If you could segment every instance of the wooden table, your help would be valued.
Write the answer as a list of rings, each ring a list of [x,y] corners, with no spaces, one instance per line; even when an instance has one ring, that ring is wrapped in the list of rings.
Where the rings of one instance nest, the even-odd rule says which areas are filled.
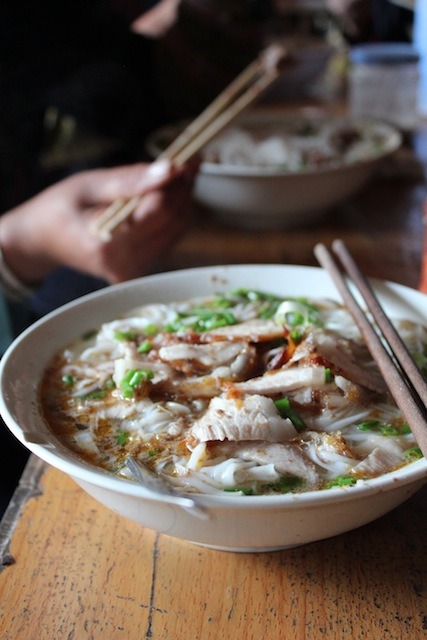
[[[171,640],[263,639],[282,640],[420,640],[427,637],[427,489],[422,490],[395,511],[362,528],[331,539],[276,553],[239,554],[213,551],[152,532],[122,518],[98,504],[66,476],[32,457],[1,525],[0,636],[4,640],[160,639]],[[344,239],[367,274],[418,287],[423,243],[422,206],[426,196],[427,130],[423,128],[412,140],[416,163],[410,149],[388,177],[381,175],[357,197],[337,208],[311,226],[280,231],[256,232],[222,226],[207,217],[201,217],[160,268],[165,269],[221,263],[249,262],[315,264],[312,249],[317,240],[329,243],[336,236]]]

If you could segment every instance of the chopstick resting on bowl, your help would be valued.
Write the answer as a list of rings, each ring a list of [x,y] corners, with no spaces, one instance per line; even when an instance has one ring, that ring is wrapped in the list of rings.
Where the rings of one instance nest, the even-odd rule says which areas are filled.
[[[423,454],[427,459],[427,383],[407,348],[381,306],[368,280],[361,272],[342,240],[335,240],[332,244],[332,249],[340,261],[345,273],[339,268],[332,255],[323,244],[316,245],[313,252],[321,265],[328,271],[341,295],[345,305],[353,317],[387,385],[389,390],[411,429]],[[371,317],[361,308],[349,285],[349,280],[361,296]]]
[[[290,57],[287,51],[282,46],[275,44],[262,51],[256,60],[243,70],[205,110],[188,125],[185,129],[161,154],[156,160],[166,159],[178,166],[183,165],[199,152],[202,148],[224,129],[261,96],[264,92],[280,75],[284,64]],[[112,203],[95,222],[93,230],[105,240],[109,240],[115,229],[132,214],[141,198],[153,188],[152,187],[128,200],[119,197]]]

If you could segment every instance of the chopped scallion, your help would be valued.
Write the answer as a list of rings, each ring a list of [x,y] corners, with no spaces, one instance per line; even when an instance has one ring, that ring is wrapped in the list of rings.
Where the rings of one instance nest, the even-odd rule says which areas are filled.
[[[275,401],[275,405],[279,412],[282,417],[290,419],[297,431],[301,431],[306,427],[305,423],[301,416],[292,408],[291,403],[288,397],[284,397]]]
[[[298,487],[302,486],[303,482],[301,478],[294,476],[281,476],[277,482],[271,483],[264,485],[266,489],[276,492],[281,493],[286,493],[291,492],[298,488]]]
[[[374,421],[369,421],[357,424],[357,428],[360,430],[365,431],[377,431],[380,427],[382,423],[381,422],[377,420],[372,420]]]
[[[144,335],[145,334],[151,336],[152,336],[158,333],[159,329],[158,325],[150,324],[143,328]]]
[[[73,386],[73,385],[75,382],[75,378],[70,374],[64,374],[61,379],[63,384],[66,386]]]
[[[138,346],[137,351],[140,353],[148,353],[150,352],[152,348],[152,344],[151,341],[147,340],[145,340]]]
[[[326,483],[326,488],[328,489],[333,487],[346,486],[350,486],[356,484],[356,479],[353,477],[345,475],[340,475]]]
[[[116,331],[114,334],[114,338],[119,341],[131,341],[135,340],[138,334],[134,331]]]
[[[87,394],[82,395],[77,397],[81,400],[87,401],[88,400],[96,400],[104,398],[108,393],[109,392],[105,389],[101,389],[101,390],[94,391]]]
[[[325,368],[325,379],[326,383],[329,383],[333,382],[334,378],[330,368]]]
[[[408,449],[404,452],[404,456],[406,460],[410,461],[419,459],[423,457],[422,450],[418,447],[415,447]]]
[[[130,398],[134,396],[136,388],[144,382],[146,382],[154,377],[153,371],[148,369],[130,369],[125,375],[120,382],[120,387],[123,393],[126,398]]]
[[[227,488],[223,489],[224,492],[235,493],[241,493],[245,495],[253,495],[254,491],[250,488]]]
[[[118,435],[117,436],[116,441],[119,446],[123,447],[127,444],[129,437],[129,432],[125,431],[120,431]]]
[[[383,422],[376,420],[359,423],[357,426],[358,429],[364,431],[373,431],[381,434],[381,435],[390,437],[393,436],[402,436],[411,433],[411,429],[406,423],[394,425]]]

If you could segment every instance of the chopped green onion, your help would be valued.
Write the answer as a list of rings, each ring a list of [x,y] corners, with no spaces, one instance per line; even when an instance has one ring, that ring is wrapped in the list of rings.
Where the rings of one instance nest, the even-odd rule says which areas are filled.
[[[377,432],[384,436],[400,436],[409,434],[411,431],[410,427],[406,423],[399,425],[392,425],[375,420],[373,421],[368,421],[357,425],[357,429],[364,431],[372,431]]]
[[[213,308],[217,308],[224,309],[232,307],[233,305],[232,301],[223,296],[217,295],[214,299],[209,305]]]
[[[159,329],[158,325],[150,324],[143,328],[143,330],[144,334],[152,336],[158,333]]]
[[[303,482],[301,478],[294,476],[281,476],[277,482],[265,484],[265,488],[275,492],[282,493],[286,493],[291,492],[298,488],[298,487],[302,486]]]
[[[274,403],[279,412],[282,417],[290,419],[297,431],[303,430],[306,426],[304,421],[300,415],[292,408],[291,403],[288,397],[284,397],[275,401]]]
[[[376,431],[378,430],[382,423],[377,420],[373,420],[375,421],[369,421],[357,424],[357,428],[360,430],[365,431]]]
[[[108,394],[108,390],[102,389],[100,390],[94,391],[80,396],[76,396],[81,400],[85,400],[83,401],[90,400],[95,400],[104,398]]]
[[[225,492],[235,493],[234,492],[242,493],[245,495],[253,495],[254,491],[250,488],[226,488],[222,490]]]
[[[165,331],[169,333],[175,333],[185,328],[183,326],[181,323],[177,322],[169,322],[165,327]]]
[[[165,329],[170,332],[185,331],[191,329],[198,333],[200,333],[217,328],[237,324],[237,321],[234,315],[229,311],[215,311],[203,309],[194,309],[191,314],[186,314],[182,313],[178,314],[178,320],[168,324]]]
[[[243,288],[239,288],[231,292],[231,295],[237,297],[246,299],[250,301],[268,301],[272,302],[279,301],[282,300],[275,295],[264,292],[256,290],[252,290]]]
[[[405,423],[401,425],[400,424],[399,431],[400,435],[404,435],[412,433],[412,431],[409,425]]]
[[[136,339],[138,334],[134,331],[116,331],[114,334],[114,338],[119,341],[132,341]]]
[[[285,314],[285,323],[291,326],[298,326],[303,324],[304,322],[304,317],[302,314],[294,312],[289,312]]]
[[[146,369],[130,369],[122,379],[120,382],[120,387],[123,393],[126,398],[130,398],[134,396],[136,388],[144,382],[146,382],[154,377],[153,371]]]
[[[117,445],[123,447],[127,444],[129,437],[129,432],[125,431],[120,431],[116,439]]]
[[[334,378],[330,368],[325,368],[325,379],[326,383],[329,383],[333,382]]]
[[[278,324],[282,324],[293,327],[306,326],[320,326],[319,311],[314,307],[301,300],[286,299],[278,307],[274,317],[275,322]]]
[[[304,335],[305,334],[298,329],[292,329],[289,334],[294,343],[298,344],[302,339]]]
[[[137,351],[140,353],[148,353],[150,352],[152,348],[152,344],[151,341],[147,340],[145,340],[138,346]]]
[[[340,475],[342,476],[338,476],[325,484],[327,489],[340,486],[350,486],[355,484],[356,483],[356,479],[350,476],[344,475]]]
[[[261,291],[242,288],[233,291],[228,294],[235,299],[235,303],[240,302],[249,303],[254,302],[259,303],[258,308],[258,317],[264,319],[268,319],[274,316],[277,310],[283,299],[271,294]]]
[[[73,385],[75,382],[75,378],[70,374],[64,374],[61,379],[63,384],[66,386],[73,386]]]
[[[423,457],[423,453],[419,447],[414,447],[409,449],[404,452],[404,456],[406,460],[410,461],[419,459]]]
[[[401,434],[399,434],[399,430],[397,427],[390,425],[384,425],[380,430],[381,435],[386,436],[397,436]]]

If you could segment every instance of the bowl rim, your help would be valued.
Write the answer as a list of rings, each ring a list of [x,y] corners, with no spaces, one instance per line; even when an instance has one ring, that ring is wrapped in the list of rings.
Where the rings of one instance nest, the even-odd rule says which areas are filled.
[[[81,459],[69,449],[53,433],[53,439],[58,446],[54,447],[48,443],[41,444],[36,441],[29,441],[26,437],[25,431],[14,418],[10,404],[2,391],[10,362],[17,350],[25,348],[26,342],[48,324],[85,304],[93,304],[100,299],[113,297],[117,291],[137,289],[147,283],[154,283],[175,276],[183,278],[191,274],[198,275],[202,272],[215,275],[235,269],[287,269],[303,271],[308,275],[314,272],[324,272],[323,268],[303,265],[255,264],[236,264],[234,265],[216,265],[175,270],[146,276],[110,286],[86,295],[68,303],[51,312],[24,330],[13,342],[6,351],[0,362],[0,413],[7,427],[18,440],[30,451],[52,466],[72,477],[78,482],[90,484],[106,490],[152,501],[174,505],[174,497],[160,496],[133,482],[112,475],[107,471]],[[427,461],[423,458],[398,469],[368,480],[359,480],[352,486],[335,487],[325,490],[261,496],[243,496],[236,494],[196,494],[199,501],[208,508],[213,507],[247,509],[271,508],[291,509],[297,506],[319,506],[333,502],[346,501],[380,493],[385,493],[399,487],[418,482],[427,481]],[[422,296],[421,292],[388,280],[370,279],[372,285],[386,285],[397,291],[407,291]],[[39,413],[38,419],[43,420]]]
[[[293,122],[303,118],[310,118],[327,121],[336,121],[342,124],[355,124],[381,128],[387,135],[387,140],[381,148],[373,153],[367,158],[345,163],[338,161],[332,162],[327,166],[311,167],[297,171],[275,167],[249,166],[225,164],[203,161],[200,167],[201,176],[215,176],[223,178],[244,177],[274,178],[287,176],[296,179],[301,179],[312,176],[319,176],[349,172],[360,167],[367,167],[392,154],[401,146],[403,139],[401,132],[393,125],[377,118],[363,117],[354,117],[350,115],[340,115],[332,114],[315,107],[305,107],[287,112],[280,112],[279,108],[269,107],[257,107],[243,114],[235,124],[236,127],[240,123],[256,123],[266,118],[271,122]],[[149,134],[146,140],[146,149],[152,157],[157,157],[161,150],[156,142],[156,138],[168,132],[175,131],[189,123],[188,119],[164,125]]]

